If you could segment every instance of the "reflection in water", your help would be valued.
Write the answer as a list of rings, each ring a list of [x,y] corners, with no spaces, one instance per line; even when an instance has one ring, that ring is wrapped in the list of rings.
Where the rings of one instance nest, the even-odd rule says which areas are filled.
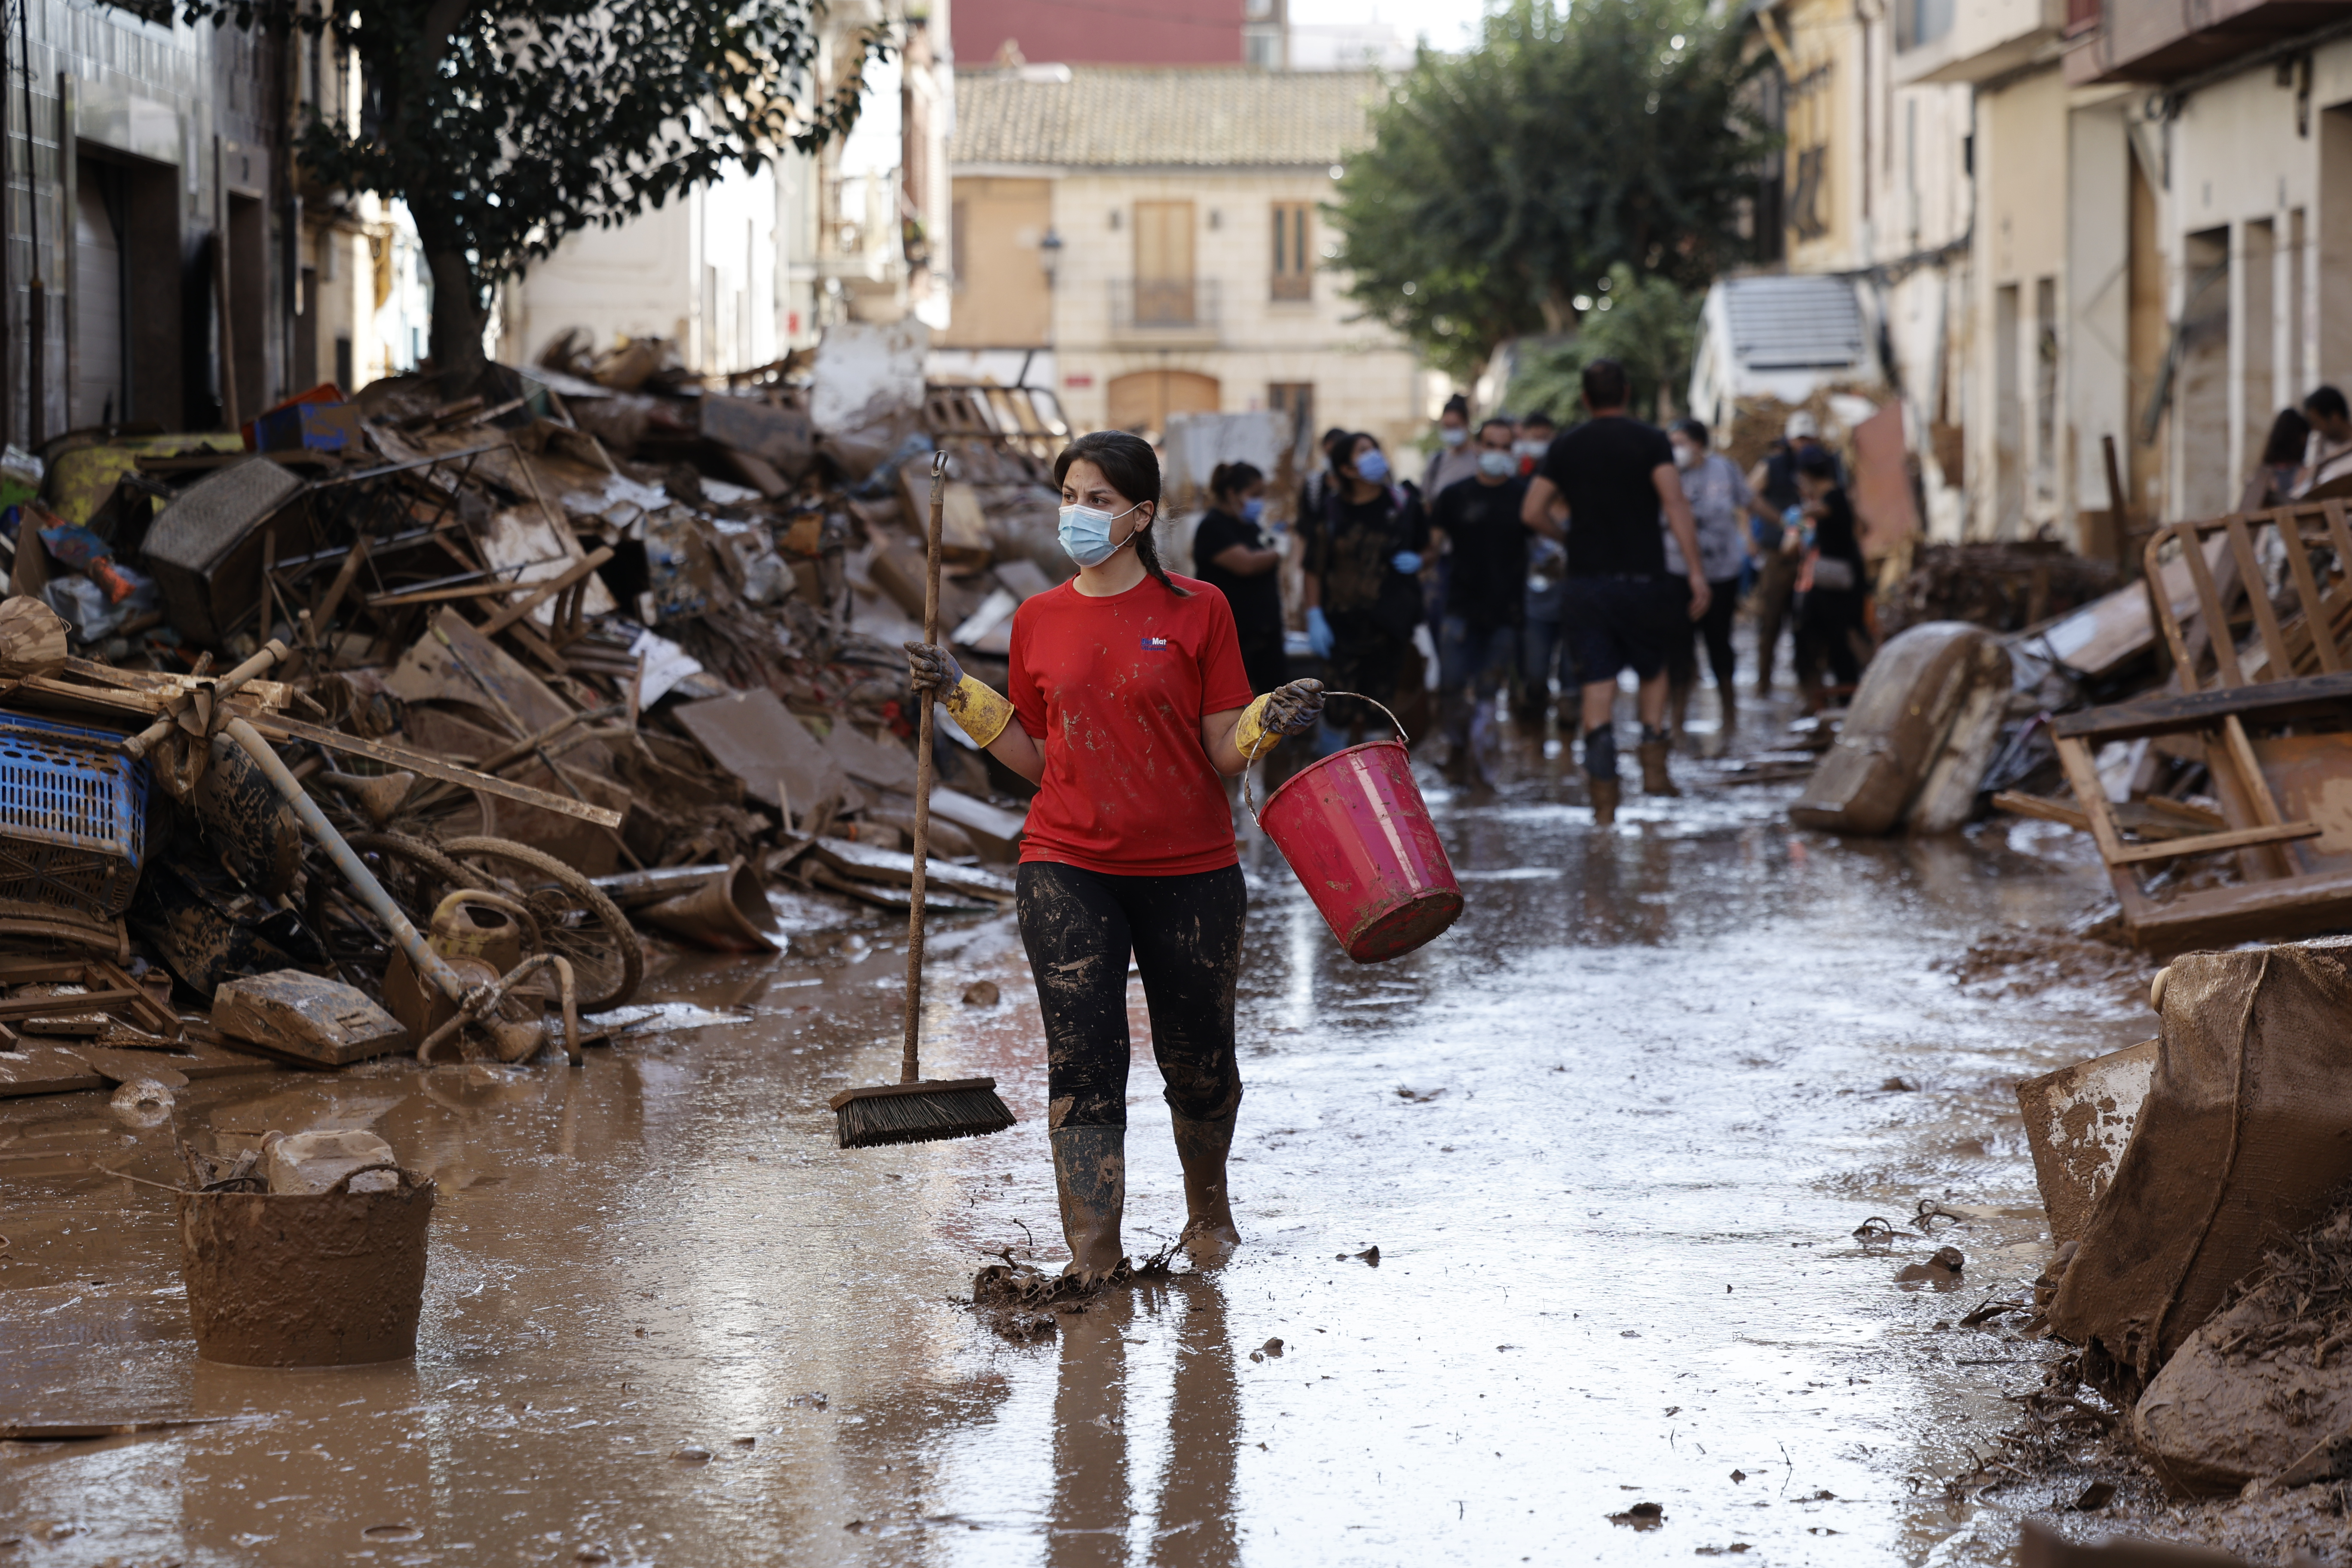
[[[1213,1279],[1182,1276],[1150,1304],[1180,1307],[1166,1398],[1165,1445],[1156,1445],[1152,1434],[1129,1428],[1163,1390],[1143,1388],[1142,1356],[1131,1356],[1142,1289],[1113,1292],[1088,1312],[1063,1317],[1054,1412],[1055,1479],[1048,1563],[1054,1568],[1096,1568],[1136,1560],[1170,1568],[1230,1564],[1236,1560],[1235,1471],[1240,1429],[1240,1396],[1223,1297]],[[1166,1455],[1155,1479],[1137,1475],[1154,1446]],[[1130,1525],[1142,1523],[1150,1546],[1139,1558],[1131,1552]]]
[[[1227,1564],[1236,1561],[1235,1471],[1240,1437],[1240,1398],[1223,1295],[1212,1279],[1187,1279],[1178,1293],[1187,1302],[1179,1331],[1170,1420],[1170,1451],[1161,1483],[1150,1563],[1171,1566]]]

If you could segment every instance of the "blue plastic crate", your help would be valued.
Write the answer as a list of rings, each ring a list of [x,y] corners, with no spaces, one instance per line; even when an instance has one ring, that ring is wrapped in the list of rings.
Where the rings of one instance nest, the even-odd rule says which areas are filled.
[[[149,768],[115,750],[121,737],[106,731],[16,712],[0,713],[0,902],[68,910],[105,921],[121,915],[131,902],[142,862]]]

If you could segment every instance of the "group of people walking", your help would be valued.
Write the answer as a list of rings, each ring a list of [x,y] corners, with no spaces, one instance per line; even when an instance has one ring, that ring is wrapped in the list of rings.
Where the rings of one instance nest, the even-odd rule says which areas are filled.
[[[1425,663],[1413,634],[1426,624],[1439,666],[1437,723],[1448,740],[1447,774],[1458,784],[1486,779],[1498,700],[1507,691],[1521,724],[1540,724],[1557,680],[1559,730],[1580,735],[1596,821],[1612,822],[1622,795],[1613,715],[1621,672],[1636,676],[1641,784],[1646,794],[1676,795],[1668,763],[1705,656],[1727,736],[1738,716],[1732,624],[1745,592],[1759,616],[1759,691],[1769,691],[1782,628],[1794,632],[1797,674],[1810,707],[1818,704],[1822,676],[1851,687],[1866,655],[1864,566],[1842,468],[1808,415],[1795,414],[1771,453],[1747,472],[1713,447],[1705,424],[1684,418],[1663,430],[1633,417],[1624,368],[1603,358],[1583,372],[1584,421],[1560,434],[1547,415],[1472,420],[1466,398],[1450,400],[1419,483],[1404,482],[1374,434],[1331,429],[1299,499],[1305,630],[1334,693],[1360,694],[1391,708],[1424,685]],[[1255,690],[1273,690],[1286,674],[1278,572],[1283,544],[1264,520],[1266,475],[1248,463],[1219,467],[1192,550],[1196,571],[1230,598]],[[1336,695],[1324,708],[1315,749],[1325,755],[1384,727],[1367,703]]]

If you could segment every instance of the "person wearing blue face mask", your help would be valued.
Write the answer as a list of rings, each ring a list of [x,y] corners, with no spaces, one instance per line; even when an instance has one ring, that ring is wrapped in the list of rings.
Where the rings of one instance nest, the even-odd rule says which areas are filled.
[[[1187,1219],[1180,1237],[1201,1265],[1223,1258],[1240,1240],[1227,1189],[1227,1159],[1243,1091],[1235,1037],[1235,986],[1248,899],[1224,784],[1288,735],[1314,729],[1321,689],[1311,679],[1253,698],[1227,599],[1161,566],[1152,533],[1161,499],[1160,468],[1150,444],[1125,431],[1095,431],[1074,439],[1053,464],[1062,500],[1060,540],[1079,571],[1072,580],[1026,599],[1013,615],[1004,694],[962,671],[947,646],[908,643],[909,686],[932,690],[966,736],[1038,789],[1027,814],[1016,880],[1017,921],[1035,980],[1047,1068],[1046,1128],[1073,1277],[1097,1283],[1121,1272],[1129,1062],[1129,961],[1140,973],[1183,1181]]]
[[[1334,484],[1327,496],[1324,513],[1308,539],[1305,586],[1307,628],[1315,651],[1328,663],[1328,687],[1393,706],[1408,662],[1419,662],[1412,634],[1423,618],[1421,574],[1429,534],[1419,500],[1391,485],[1391,470],[1375,436],[1359,432],[1333,447]],[[1339,698],[1328,704],[1318,748],[1325,755],[1385,729],[1386,721],[1364,704]]]
[[[1445,541],[1449,564],[1440,630],[1440,715],[1451,746],[1444,774],[1452,784],[1493,784],[1490,767],[1495,698],[1518,661],[1518,630],[1523,617],[1530,530],[1521,517],[1528,481],[1517,476],[1513,426],[1507,418],[1485,421],[1476,435],[1476,476],[1440,493],[1430,509],[1430,528]]]
[[[1262,470],[1252,464],[1241,462],[1218,465],[1210,482],[1212,504],[1200,521],[1192,543],[1196,574],[1223,593],[1231,605],[1244,660],[1255,693],[1270,692],[1288,681],[1278,569],[1283,552],[1264,526],[1265,481]]]

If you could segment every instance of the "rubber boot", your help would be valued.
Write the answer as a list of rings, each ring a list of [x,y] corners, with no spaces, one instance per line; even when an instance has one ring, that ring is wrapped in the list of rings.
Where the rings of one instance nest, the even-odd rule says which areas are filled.
[[[1124,1127],[1083,1127],[1055,1129],[1049,1135],[1064,1232],[1072,1257],[1064,1275],[1074,1275],[1088,1285],[1103,1281],[1127,1264],[1119,1241],[1124,1196]]]
[[[1643,790],[1645,795],[1663,796],[1677,796],[1682,793],[1672,781],[1668,769],[1669,742],[1663,733],[1647,731],[1637,746],[1637,754],[1643,776]]]
[[[1622,795],[1622,784],[1618,778],[1588,773],[1588,787],[1596,826],[1612,826]]]
[[[1196,1264],[1222,1262],[1241,1239],[1230,1206],[1227,1181],[1227,1161],[1236,1120],[1231,1114],[1218,1120],[1193,1120],[1179,1115],[1171,1116],[1175,1143],[1182,1169],[1187,1210],[1184,1241]]]

